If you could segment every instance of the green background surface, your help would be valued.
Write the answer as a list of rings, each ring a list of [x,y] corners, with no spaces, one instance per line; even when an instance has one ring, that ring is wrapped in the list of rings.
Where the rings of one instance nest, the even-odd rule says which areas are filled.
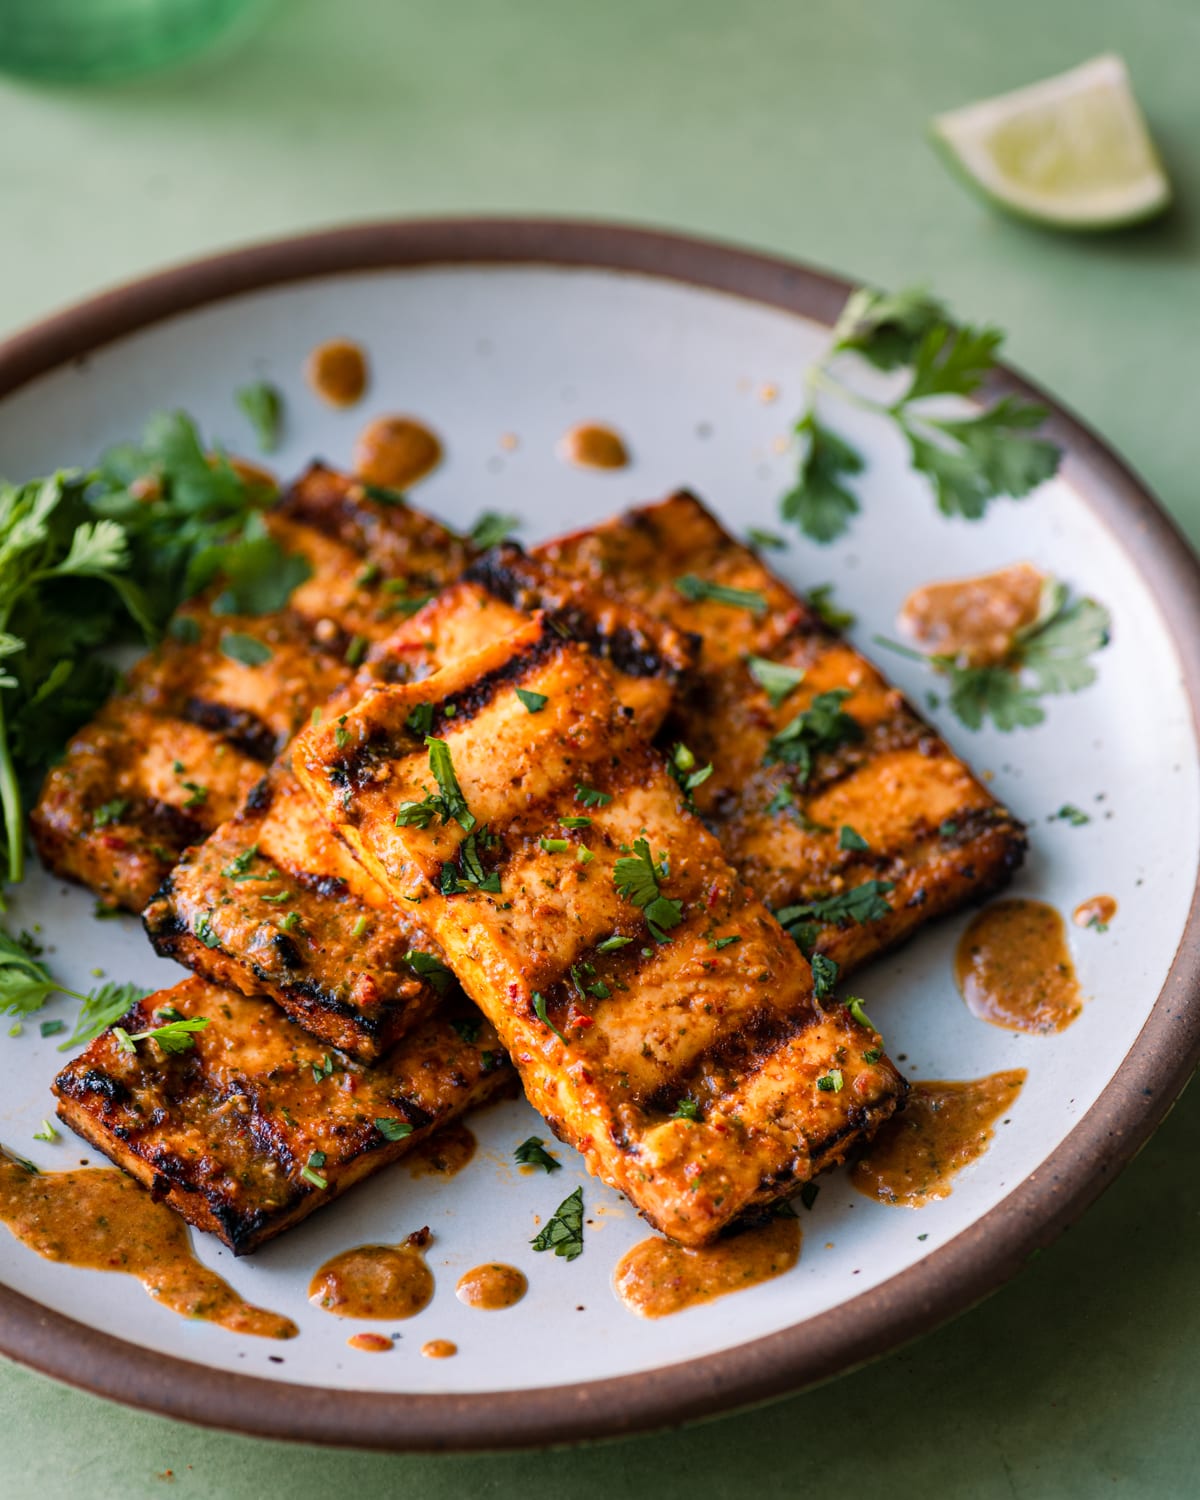
[[[1200,9],[1193,0],[793,0],[615,0],[587,6],[565,0],[288,0],[241,51],[121,87],[68,90],[0,83],[0,333],[148,268],[254,238],[368,217],[468,211],[600,215],[652,222],[743,241],[887,285],[926,279],[961,312],[1009,329],[1011,358],[1096,426],[1147,479],[1195,541],[1200,535],[1195,469],[1200,308]],[[1194,1276],[1200,1219],[1200,1093],[1193,1089],[1146,1151],[1084,1221],[983,1308],[866,1370],[775,1406],[680,1432],[567,1452],[472,1458],[386,1457],[292,1448],[192,1429],[127,1411],[0,1362],[0,1495],[182,1496],[462,1496],[677,1497],[862,1493],[993,1497],[1192,1496],[1200,1486],[1200,1300]],[[1115,237],[1057,238],[992,217],[946,176],[922,138],[928,114],[1051,73],[1109,48],[1124,53],[1178,189],[1179,207],[1164,223]]]

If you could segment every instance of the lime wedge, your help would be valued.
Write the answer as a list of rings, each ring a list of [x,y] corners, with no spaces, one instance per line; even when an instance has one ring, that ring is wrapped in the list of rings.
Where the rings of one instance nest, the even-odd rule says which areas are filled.
[[[1124,60],[1110,53],[1042,82],[933,118],[931,136],[949,164],[996,206],[1043,225],[1080,230],[1110,229],[1142,221],[1164,210],[1171,200],[1171,188],[1132,90]]]

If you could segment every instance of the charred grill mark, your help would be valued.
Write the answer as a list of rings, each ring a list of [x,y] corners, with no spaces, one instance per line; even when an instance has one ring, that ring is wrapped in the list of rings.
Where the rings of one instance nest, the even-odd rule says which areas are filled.
[[[635,678],[660,678],[673,683],[678,681],[686,664],[678,658],[671,659],[641,630],[624,624],[606,630],[590,611],[557,581],[514,544],[501,544],[473,563],[463,576],[467,581],[477,583],[496,599],[526,613],[545,609],[571,637],[584,643],[596,657],[609,661],[618,671]]]
[[[319,897],[340,900],[346,896],[348,889],[347,881],[343,877],[300,871],[293,871],[290,876],[299,886]]]
[[[718,1039],[689,1060],[686,1068],[666,1079],[640,1102],[647,1112],[670,1115],[684,1096],[699,1097],[701,1101],[714,1101],[763,1067],[780,1047],[820,1020],[816,1010],[806,1009],[797,1013],[782,1013],[763,1006],[751,1013],[734,1031]]]
[[[273,787],[269,776],[264,776],[252,787],[246,797],[243,809],[243,814],[262,814],[267,812],[271,807],[274,797]]]
[[[217,733],[250,758],[264,764],[269,764],[281,747],[277,735],[252,711],[190,696],[181,707],[180,716],[188,722]]]
[[[106,1105],[114,1108],[130,1103],[132,1096],[126,1085],[98,1068],[90,1068],[78,1075],[65,1070],[55,1082],[60,1091],[69,1097],[81,1100],[89,1096],[97,1096],[104,1100]]]

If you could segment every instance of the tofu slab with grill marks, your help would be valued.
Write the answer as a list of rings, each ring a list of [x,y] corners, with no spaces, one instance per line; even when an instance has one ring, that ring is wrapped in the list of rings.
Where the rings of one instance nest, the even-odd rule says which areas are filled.
[[[73,738],[62,761],[49,772],[30,822],[38,853],[53,872],[88,885],[105,903],[140,912],[183,851],[232,816],[290,735],[353,673],[346,660],[392,631],[401,615],[462,570],[470,550],[441,525],[406,506],[379,504],[350,478],[314,465],[263,519],[283,550],[305,557],[311,571],[281,612],[265,616],[223,614],[219,592],[186,606],[160,646],[132,668],[126,686]],[[250,653],[239,647],[236,637],[252,638]]]
[[[293,767],[327,817],[393,896],[409,904],[509,1050],[531,1102],[601,1177],[630,1198],[651,1223],[684,1244],[703,1245],[741,1215],[770,1206],[842,1156],[896,1108],[906,1088],[875,1036],[836,1004],[827,1012],[814,1002],[812,975],[797,947],[726,862],[716,841],[686,809],[679,788],[585,649],[540,620],[417,685],[374,689],[339,726],[311,727],[296,740]]]
[[[1025,831],[892,685],[746,547],[736,542],[693,495],[681,493],[536,549],[540,557],[613,601],[631,597],[702,641],[699,662],[666,727],[664,744],[683,742],[711,775],[695,792],[696,810],[718,837],[729,860],[772,909],[792,919],[810,951],[820,951],[848,972],[907,937],[926,921],[984,897],[1005,883],[1025,855]],[[841,738],[834,731],[809,757],[786,731],[824,695],[844,691],[841,707],[853,722],[853,732]],[[797,684],[774,704],[751,673],[751,656],[791,669]],[[863,923],[827,904],[857,891],[863,899],[855,910],[878,912]]]
[[[146,910],[145,925],[156,950],[219,983],[231,984],[248,994],[267,993],[312,1033],[366,1061],[378,1057],[431,1008],[437,997],[406,956],[430,947],[409,911],[389,897],[337,838],[297,784],[286,750],[235,816],[183,856]],[[369,687],[380,681],[420,681],[442,665],[509,633],[524,623],[531,607],[549,608],[611,672],[620,701],[632,707],[648,735],[663,721],[676,685],[693,661],[695,644],[676,630],[627,606],[614,606],[509,546],[496,549],[373,650],[352,685],[323,709],[326,722],[335,722]]]
[[[158,1011],[209,1020],[190,1050],[167,1056],[153,1040],[140,1042],[131,1056],[109,1030],[60,1071],[54,1085],[60,1118],[199,1228],[221,1238],[237,1255],[247,1253],[341,1195],[348,1187],[399,1158],[444,1125],[514,1080],[492,1028],[464,1001],[416,1029],[376,1067],[367,1067],[327,1048],[282,1016],[273,1004],[191,978],[138,1003],[121,1023],[130,1034],[162,1024]]]

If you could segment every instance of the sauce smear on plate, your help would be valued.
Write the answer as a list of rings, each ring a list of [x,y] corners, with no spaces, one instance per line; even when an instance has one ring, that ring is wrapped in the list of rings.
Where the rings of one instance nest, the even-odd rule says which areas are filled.
[[[513,1306],[523,1298],[528,1289],[528,1279],[519,1269],[505,1263],[488,1263],[473,1268],[461,1277],[456,1288],[456,1295],[465,1305],[484,1310],[499,1310]]]
[[[333,339],[319,345],[311,351],[305,368],[310,386],[321,399],[336,407],[348,407],[358,402],[365,392],[367,381],[367,364],[365,354],[359,345],[347,339]]]
[[[369,1332],[361,1332],[350,1336],[347,1340],[348,1346],[361,1352],[389,1352],[394,1346],[392,1340],[385,1335]]]
[[[1084,1003],[1066,940],[1065,923],[1057,910],[1044,902],[1011,897],[988,905],[972,919],[960,940],[955,957],[955,976],[966,1006],[977,1018],[1010,1030],[1039,1034],[1061,1032],[1080,1016]]]
[[[900,628],[926,653],[953,657],[965,666],[999,665],[1010,655],[1017,633],[1035,621],[1041,602],[1044,574],[1023,562],[989,574],[960,580],[930,583],[912,592],[903,604],[899,618]]]
[[[632,1311],[646,1318],[663,1317],[782,1275],[798,1262],[802,1235],[796,1218],[783,1214],[762,1225],[702,1249],[689,1249],[655,1235],[638,1243],[622,1257],[614,1273],[614,1287],[620,1300]]]
[[[477,1143],[471,1131],[464,1125],[449,1125],[438,1131],[405,1159],[413,1176],[454,1176],[466,1167],[474,1157]]]
[[[452,1341],[441,1339],[435,1339],[423,1344],[420,1352],[424,1357],[437,1359],[453,1357],[458,1353],[457,1345]]]
[[[621,436],[611,428],[601,424],[583,423],[571,428],[560,441],[560,452],[564,460],[578,467],[615,470],[626,467],[629,462],[628,450]]]
[[[432,430],[415,419],[403,416],[383,416],[372,421],[360,434],[354,447],[353,468],[356,475],[365,482],[387,489],[404,490],[433,470],[441,460],[443,453],[441,442]]]
[[[156,1202],[141,1185],[121,1171],[100,1168],[44,1173],[31,1170],[0,1151],[0,1220],[27,1246],[47,1259],[88,1269],[121,1272],[136,1277],[157,1302],[184,1316],[214,1323],[234,1332],[279,1339],[295,1338],[299,1330],[290,1319],[245,1303],[228,1283],[200,1263],[193,1254],[186,1225],[168,1206]]]
[[[994,1122],[1015,1100],[1025,1080],[1026,1071],[1019,1068],[968,1081],[926,1081],[913,1083],[905,1109],[885,1122],[854,1167],[850,1179],[859,1191],[886,1204],[917,1208],[951,1194],[953,1177],[983,1154],[994,1136]]]
[[[364,1245],[342,1252],[328,1261],[318,1270],[309,1287],[309,1301],[338,1317],[377,1320],[407,1319],[424,1310],[434,1295],[434,1279],[421,1253],[431,1237],[425,1228],[398,1245]]]
[[[1110,895],[1097,895],[1086,900],[1076,907],[1073,913],[1073,921],[1077,926],[1091,928],[1101,932],[1106,930],[1116,915],[1119,903]]]

